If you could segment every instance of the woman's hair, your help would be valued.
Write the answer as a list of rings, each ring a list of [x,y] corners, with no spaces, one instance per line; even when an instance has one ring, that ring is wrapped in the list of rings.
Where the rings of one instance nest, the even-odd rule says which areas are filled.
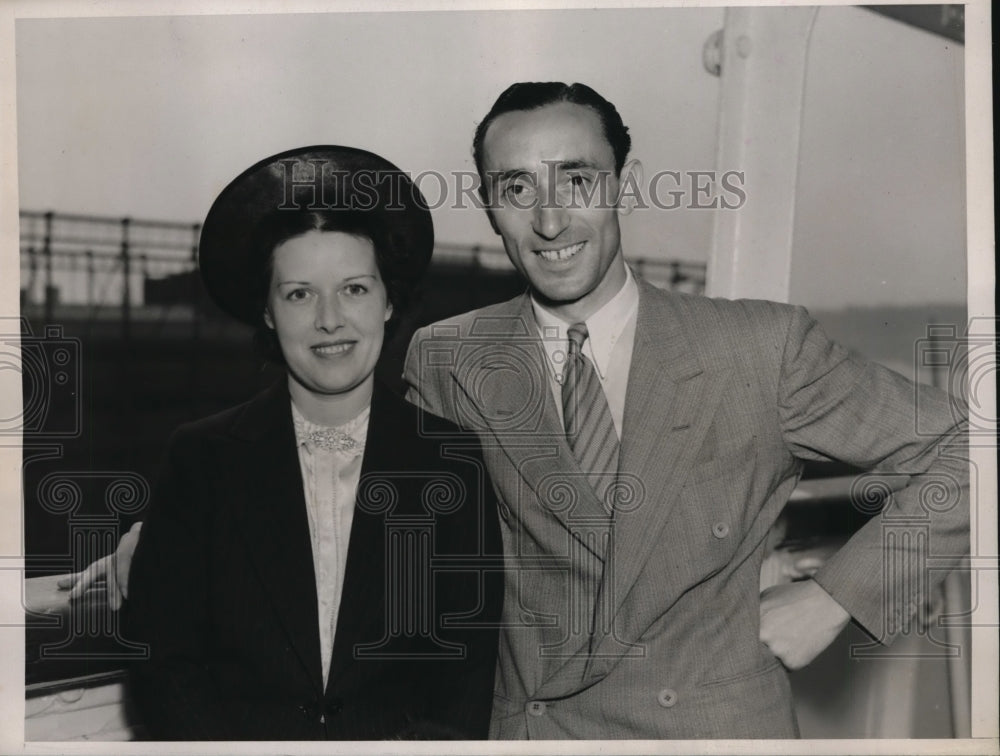
[[[255,272],[252,296],[258,316],[253,342],[266,360],[281,365],[285,363],[276,334],[264,321],[273,270],[274,252],[283,243],[312,231],[340,232],[370,241],[374,248],[376,264],[393,311],[386,325],[387,337],[391,335],[400,317],[408,306],[414,283],[411,277],[396,264],[403,256],[400,241],[385,231],[377,211],[335,208],[319,210],[276,210],[262,219],[254,236],[251,264]]]

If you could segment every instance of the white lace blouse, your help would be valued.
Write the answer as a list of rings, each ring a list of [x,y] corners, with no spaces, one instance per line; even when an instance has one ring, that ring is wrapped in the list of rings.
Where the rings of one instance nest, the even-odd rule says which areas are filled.
[[[324,688],[327,682],[343,586],[349,540],[370,412],[369,408],[344,425],[333,427],[317,425],[305,419],[293,403],[292,411],[310,531],[319,615],[319,632]]]

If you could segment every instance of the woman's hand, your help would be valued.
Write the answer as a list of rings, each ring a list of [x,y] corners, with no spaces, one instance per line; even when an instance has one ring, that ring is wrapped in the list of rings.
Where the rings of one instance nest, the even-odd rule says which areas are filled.
[[[139,535],[142,523],[137,521],[120,540],[115,552],[97,560],[81,571],[67,576],[58,581],[57,586],[63,590],[70,590],[70,599],[78,599],[88,590],[96,585],[103,579],[106,584],[107,601],[110,608],[115,611],[120,608],[122,601],[128,597],[128,576],[133,555],[139,540]]]

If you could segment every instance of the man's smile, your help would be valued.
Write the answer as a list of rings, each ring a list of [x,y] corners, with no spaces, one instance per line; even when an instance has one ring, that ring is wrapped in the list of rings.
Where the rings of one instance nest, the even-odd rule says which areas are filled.
[[[558,248],[536,249],[535,252],[545,260],[550,262],[563,261],[570,259],[576,255],[585,246],[586,242],[581,242],[574,244]]]

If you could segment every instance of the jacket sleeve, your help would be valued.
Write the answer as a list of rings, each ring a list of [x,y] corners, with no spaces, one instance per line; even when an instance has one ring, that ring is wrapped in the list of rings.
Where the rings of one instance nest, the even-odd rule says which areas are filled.
[[[148,645],[146,660],[135,664],[131,671],[131,692],[138,705],[151,738],[164,740],[201,740],[228,739],[234,735],[226,725],[219,696],[210,676],[208,562],[209,517],[193,463],[197,455],[196,440],[181,430],[172,437],[130,570],[130,597],[125,607],[129,636]]]
[[[850,503],[863,510],[881,506],[881,513],[871,518],[814,577],[874,638],[888,644],[899,633],[905,621],[930,600],[930,591],[969,550],[969,470],[966,410],[960,401],[942,391],[914,384],[885,367],[859,359],[829,339],[803,308],[794,308],[786,336],[777,399],[783,436],[792,454],[802,459],[837,459],[876,473],[897,477],[901,489],[884,499],[874,478],[862,476],[854,484]]]

